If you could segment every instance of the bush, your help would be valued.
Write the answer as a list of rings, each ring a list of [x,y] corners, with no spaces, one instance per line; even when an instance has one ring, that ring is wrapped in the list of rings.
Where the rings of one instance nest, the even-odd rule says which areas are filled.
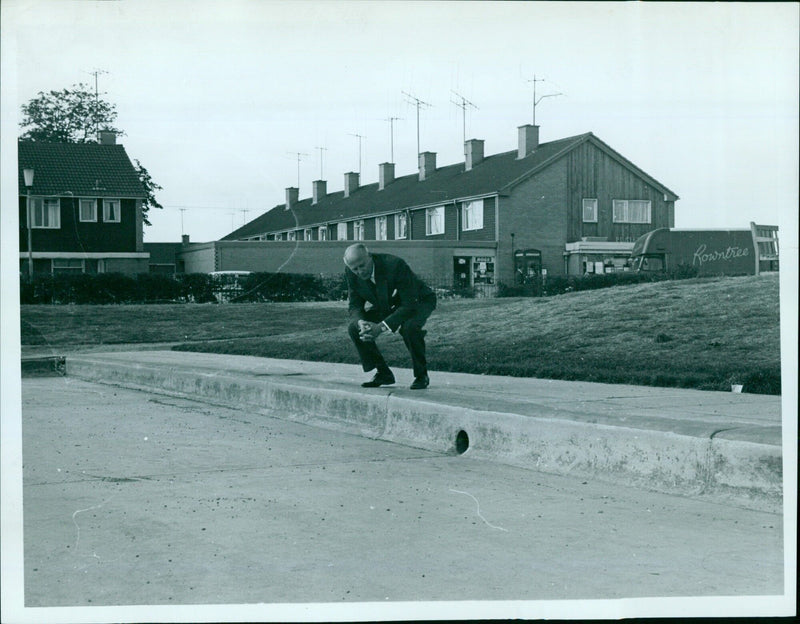
[[[20,300],[22,304],[111,304],[134,303],[179,302],[192,300],[211,301],[215,300],[209,284],[209,276],[202,274],[184,275],[176,278],[166,275],[144,273],[135,275],[128,275],[120,273],[76,274],[35,274],[32,280],[25,276],[21,276],[20,287]]]
[[[576,291],[592,290],[621,285],[655,282],[669,280],[697,278],[697,269],[688,265],[681,265],[668,272],[625,272],[594,274],[588,274],[581,276],[549,276],[543,280],[541,287],[536,283],[520,284],[510,286],[502,283],[498,284],[498,297],[507,297],[551,296]]]
[[[347,284],[343,273],[334,276],[281,273],[252,273],[243,278],[224,275],[214,277],[201,273],[169,275],[145,273],[130,275],[118,273],[76,274],[35,274],[32,280],[26,275],[20,276],[20,300],[22,304],[96,304],[187,302],[205,303],[221,301],[240,302],[284,302],[337,301],[347,299]],[[525,297],[558,295],[573,291],[590,290],[619,285],[696,277],[697,271],[691,267],[682,266],[669,273],[627,273],[594,274],[583,276],[551,276],[542,281],[518,285],[497,284],[497,297]],[[478,295],[478,288],[436,288],[443,285],[430,280],[431,284],[442,297],[473,298]]]
[[[25,274],[20,279],[20,300],[22,304],[102,304],[187,302],[205,303],[221,301],[240,302],[296,302],[342,300],[347,298],[347,285],[343,274],[334,276],[276,273],[254,273],[242,278],[227,275],[215,276],[201,273],[170,275],[145,273],[134,275],[116,273],[82,274],[65,274],[36,274],[31,281]]]
[[[199,303],[213,303],[217,302],[212,283],[212,277],[207,274],[197,273],[192,273],[188,274],[180,274],[176,277],[182,286],[181,293],[181,299],[185,301]]]
[[[237,301],[266,302],[292,302],[323,301],[341,298],[342,292],[346,293],[346,285],[343,278],[328,277],[305,274],[273,273],[254,273],[249,275],[241,281],[242,292],[234,299]]]

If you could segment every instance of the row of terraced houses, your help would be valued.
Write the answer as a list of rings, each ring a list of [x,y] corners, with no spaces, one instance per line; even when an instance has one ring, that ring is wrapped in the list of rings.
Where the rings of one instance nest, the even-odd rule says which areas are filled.
[[[340,269],[343,248],[354,241],[364,241],[372,250],[402,255],[423,275],[451,280],[457,286],[493,285],[500,281],[508,284],[543,274],[555,275],[627,270],[634,240],[657,227],[673,227],[676,194],[590,133],[540,144],[538,126],[519,126],[516,150],[485,156],[483,140],[471,139],[464,144],[464,161],[439,167],[434,152],[420,153],[417,173],[395,178],[395,163],[380,163],[377,182],[362,186],[357,172],[344,173],[344,190],[328,194],[326,180],[313,181],[311,198],[299,199],[298,188],[286,188],[286,200],[213,244],[191,246],[182,252],[186,268],[195,266],[204,270],[256,270],[325,273]]]
[[[98,144],[77,145],[19,142],[21,271],[32,257],[35,271],[163,271],[167,272],[266,271],[325,274],[341,273],[343,249],[354,241],[364,241],[372,250],[402,255],[420,274],[460,286],[509,284],[540,276],[628,270],[634,240],[653,229],[673,226],[676,194],[591,133],[540,143],[538,126],[524,125],[517,129],[517,149],[485,156],[483,139],[466,140],[463,161],[438,167],[435,152],[421,152],[416,173],[395,177],[395,163],[380,163],[377,182],[361,185],[359,173],[345,172],[343,190],[328,193],[326,180],[313,181],[311,196],[301,199],[297,187],[286,188],[286,200],[219,240],[201,243],[143,243],[141,205],[144,193],[123,147],[107,132]],[[25,187],[25,168],[36,169],[31,187]],[[27,226],[27,190],[31,193],[31,229]],[[32,234],[32,254],[27,254],[27,234]]]

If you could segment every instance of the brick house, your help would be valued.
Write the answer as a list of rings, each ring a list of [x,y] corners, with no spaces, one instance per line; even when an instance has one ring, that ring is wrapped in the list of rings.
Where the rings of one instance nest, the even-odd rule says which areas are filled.
[[[100,142],[76,144],[18,141],[19,234],[20,272],[27,275],[29,259],[33,260],[33,270],[37,273],[81,272],[87,273],[110,272],[134,273],[147,272],[149,254],[144,251],[142,203],[146,196],[135,169],[122,146],[116,143],[115,133],[100,131]],[[26,170],[33,170],[33,183],[30,189],[30,230],[28,226],[28,190],[25,177]],[[29,235],[31,243],[31,255],[28,246]]]
[[[344,173],[344,191],[327,193],[325,180],[312,182],[312,197],[300,200],[296,188],[286,188],[286,201],[213,243],[185,245],[181,254],[187,271],[233,270],[340,273],[343,249],[354,241],[364,241],[372,250],[400,255],[421,275],[463,286],[511,284],[533,274],[559,275],[626,270],[634,240],[656,227],[674,227],[674,205],[677,195],[590,133],[540,144],[538,126],[526,125],[518,128],[518,149],[484,157],[483,140],[471,139],[464,144],[465,161],[437,168],[435,152],[420,153],[418,173],[395,178],[393,162],[379,165],[379,182],[360,187],[358,173]]]

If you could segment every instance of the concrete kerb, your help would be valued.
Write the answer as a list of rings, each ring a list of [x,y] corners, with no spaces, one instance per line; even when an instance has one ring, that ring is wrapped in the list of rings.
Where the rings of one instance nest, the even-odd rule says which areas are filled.
[[[553,415],[545,406],[538,417],[465,408],[396,395],[387,388],[387,394],[316,387],[306,384],[170,366],[106,360],[88,355],[67,358],[67,375],[90,381],[197,399],[375,439],[379,439],[436,452],[456,454],[458,433],[464,431],[469,441],[466,455],[550,473],[597,479],[679,495],[697,497],[773,512],[781,511],[782,501],[781,447],[736,440],[694,437],[667,432],[564,420]]]

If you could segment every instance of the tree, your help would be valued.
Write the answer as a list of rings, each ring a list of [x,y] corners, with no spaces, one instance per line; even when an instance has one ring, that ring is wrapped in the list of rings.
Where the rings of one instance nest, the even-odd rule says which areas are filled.
[[[29,129],[20,136],[23,140],[69,143],[88,143],[97,142],[97,132],[100,128],[112,130],[122,135],[122,131],[112,126],[117,114],[115,105],[98,98],[86,85],[82,83],[60,91],[40,92],[37,97],[22,105],[23,119],[20,126]]]
[[[163,209],[163,207],[155,198],[155,191],[162,190],[162,187],[153,181],[149,173],[144,166],[142,166],[138,159],[134,159],[136,169],[140,182],[144,188],[146,193],[146,198],[143,202],[142,210],[143,214],[143,221],[145,225],[152,225],[147,217],[150,208],[154,208]]]
[[[87,85],[81,83],[60,91],[39,92],[38,96],[22,106],[23,118],[20,125],[24,131],[19,138],[24,140],[69,143],[96,143],[98,130],[110,130],[123,137],[125,132],[113,126],[117,114],[115,105],[99,98]],[[139,161],[135,159],[135,169],[146,194],[142,204],[144,224],[151,225],[147,217],[150,208],[164,208],[155,198],[155,191],[162,190],[161,186],[154,182],[146,169]]]

